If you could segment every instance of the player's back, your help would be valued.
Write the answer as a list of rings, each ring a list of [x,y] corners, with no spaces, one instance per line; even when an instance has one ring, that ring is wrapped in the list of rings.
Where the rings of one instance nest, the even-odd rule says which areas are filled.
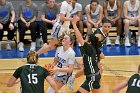
[[[140,74],[135,74],[131,76],[128,82],[128,86],[127,91],[126,93],[140,93]]]
[[[23,66],[19,69],[21,69],[20,72],[21,70],[20,74],[21,86],[21,93],[44,93],[44,79],[45,79],[48,74],[49,76],[49,72],[45,70],[45,69],[40,66],[28,64],[29,65]]]

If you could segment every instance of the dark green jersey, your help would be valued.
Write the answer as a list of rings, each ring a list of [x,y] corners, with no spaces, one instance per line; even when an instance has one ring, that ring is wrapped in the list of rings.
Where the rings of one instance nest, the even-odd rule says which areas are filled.
[[[92,73],[97,73],[99,71],[98,66],[98,59],[95,48],[93,47],[95,46],[89,45],[86,41],[82,47],[81,45],[82,49],[83,55],[84,71],[85,75],[94,74]]]
[[[105,41],[106,37],[104,33],[102,32],[102,28],[98,28],[96,31],[95,30],[93,34],[95,35],[96,34],[101,34],[102,35],[102,39],[103,40],[99,41],[99,49]]]
[[[21,82],[21,86],[22,90],[21,88],[21,93],[44,93],[44,80],[49,74],[49,72],[44,68],[40,66],[38,66],[34,64],[27,64],[27,65],[20,67],[14,72],[13,76],[18,79],[19,77]]]
[[[128,82],[128,86],[127,91],[126,93],[140,93],[140,74],[135,74],[131,76]]]

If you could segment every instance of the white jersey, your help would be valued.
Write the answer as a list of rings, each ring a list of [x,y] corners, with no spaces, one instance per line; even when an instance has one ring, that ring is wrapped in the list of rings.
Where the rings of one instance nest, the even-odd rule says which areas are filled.
[[[78,3],[75,3],[74,9],[73,7],[71,14],[71,17],[78,14],[79,11],[82,11],[82,5]]]
[[[99,3],[96,8],[95,12],[92,11],[90,5],[91,4],[87,5],[87,6],[89,10],[92,21],[95,22],[98,20],[99,20],[99,15],[101,5],[100,7]]]
[[[112,19],[116,17],[117,15],[117,7],[116,0],[115,0],[113,8],[112,9],[108,0],[108,2],[107,6],[108,16]]]
[[[132,6],[130,2],[130,0],[129,0],[127,1],[126,1],[128,9],[128,16],[131,17],[137,17],[138,16],[139,4],[139,0],[136,0],[136,2],[133,9],[131,6]]]
[[[71,17],[72,5],[73,4],[69,4],[65,1],[63,1],[61,6],[60,9],[60,13],[64,14],[66,16],[64,17],[70,18]],[[68,27],[69,27],[70,23],[70,21],[63,21],[62,23],[63,25],[61,26]],[[59,22],[62,22],[60,20],[59,18]]]
[[[68,68],[69,63],[70,64],[74,64],[75,60],[75,54],[74,50],[70,47],[69,49],[65,51],[63,50],[63,46],[57,48],[55,56],[58,60],[58,65],[56,65],[60,68]],[[57,76],[61,76],[66,75],[69,73],[63,72],[57,72]]]

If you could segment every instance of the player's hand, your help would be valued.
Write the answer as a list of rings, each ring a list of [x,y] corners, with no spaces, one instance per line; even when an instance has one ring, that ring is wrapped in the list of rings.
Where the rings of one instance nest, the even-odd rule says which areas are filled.
[[[9,25],[9,29],[12,30],[14,29],[14,26],[11,22]]]
[[[73,16],[72,21],[71,19],[72,24],[75,24],[81,19],[77,16]]]
[[[54,74],[54,65],[50,64],[47,64],[43,67],[48,70],[51,76],[55,75]]]
[[[0,29],[3,29],[3,26],[0,22]]]

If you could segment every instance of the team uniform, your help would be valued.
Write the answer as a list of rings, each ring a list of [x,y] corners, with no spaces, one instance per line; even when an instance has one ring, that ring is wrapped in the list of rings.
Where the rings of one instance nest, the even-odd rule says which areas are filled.
[[[75,54],[74,50],[70,47],[69,49],[65,51],[63,50],[63,46],[57,48],[55,57],[58,59],[58,64],[56,65],[60,68],[68,68],[69,63],[70,64],[74,64],[75,60]],[[67,84],[68,78],[73,74],[71,73],[62,72],[58,72],[55,74],[55,78],[58,78],[63,84]]]
[[[140,74],[135,74],[131,76],[128,82],[128,87],[126,93],[140,93]]]
[[[115,18],[115,16],[116,18],[118,13],[117,8],[117,3],[116,5],[117,0],[115,0],[113,8],[112,9],[108,0],[107,9],[107,10],[109,18],[111,18],[111,20]]]
[[[100,87],[100,82],[99,84],[101,76],[99,72],[98,63],[98,57],[96,53],[96,51],[93,45],[89,45],[89,44],[85,42],[83,46],[80,47],[82,47],[83,55],[84,70],[84,73],[86,77],[86,79],[82,85],[81,86],[81,87],[89,92],[93,89],[99,89]]]
[[[54,25],[53,28],[52,36],[57,38],[63,34],[64,33],[70,34],[70,28],[69,30],[70,21],[61,21],[60,18],[60,16],[58,20]],[[70,18],[71,17],[72,5],[67,3],[66,1],[63,1],[61,7],[60,8],[60,12],[61,14],[65,14],[65,17]]]
[[[127,7],[128,10],[127,15],[132,18],[136,18],[138,16],[139,4],[139,0],[136,0],[136,2],[134,6],[136,7],[132,8],[131,5],[130,0],[129,0],[125,2],[127,3],[127,5],[128,9]],[[132,23],[131,21],[130,25],[134,25],[136,23]]]
[[[48,76],[50,75],[48,71],[44,68],[42,68],[42,67],[35,64],[27,64],[27,65],[20,67],[14,72],[13,76],[18,79],[19,78],[20,78],[21,84],[21,93],[44,93],[44,79]]]
[[[95,22],[97,22],[99,19],[99,14],[101,5],[98,4],[96,9],[95,12],[92,11],[91,6],[90,4],[88,5],[87,6],[90,12],[90,16],[92,21]]]
[[[71,17],[72,17],[79,14],[77,13],[80,11],[82,11],[82,5],[78,3],[75,3],[75,5],[73,9],[72,8]]]

